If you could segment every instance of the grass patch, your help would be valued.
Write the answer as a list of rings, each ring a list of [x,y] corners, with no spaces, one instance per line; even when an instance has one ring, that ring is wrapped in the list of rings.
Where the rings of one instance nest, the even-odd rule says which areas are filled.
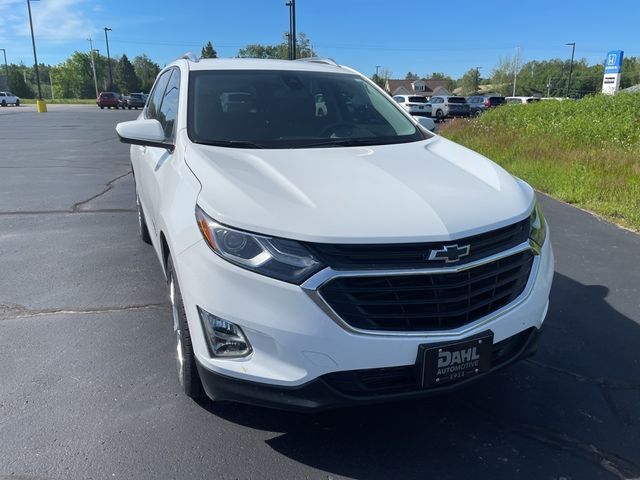
[[[439,131],[442,135],[481,153],[495,161],[513,174],[524,179],[534,187],[564,201],[592,211],[624,226],[640,231],[640,95],[620,95],[613,97],[599,95],[579,101],[547,101],[524,106],[510,105],[488,112],[478,119],[447,122]]]
[[[89,104],[96,105],[96,99],[57,99],[53,100],[49,99],[45,99],[46,104]],[[35,104],[37,99],[24,99],[20,99],[21,104]]]

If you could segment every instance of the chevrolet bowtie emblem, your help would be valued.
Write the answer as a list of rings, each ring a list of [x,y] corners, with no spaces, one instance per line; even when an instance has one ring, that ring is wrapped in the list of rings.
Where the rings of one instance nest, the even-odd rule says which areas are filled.
[[[442,249],[436,250],[431,250],[429,255],[428,260],[433,261],[443,260],[447,263],[451,263],[459,261],[463,257],[468,256],[470,252],[470,245],[458,246],[456,243],[451,245],[444,245]]]

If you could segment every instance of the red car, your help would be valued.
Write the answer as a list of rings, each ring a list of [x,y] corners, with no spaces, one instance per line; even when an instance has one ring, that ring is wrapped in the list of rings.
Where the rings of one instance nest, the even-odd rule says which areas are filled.
[[[122,101],[119,94],[112,92],[103,92],[99,94],[97,101],[97,105],[102,109],[106,108],[112,108],[112,107],[117,109],[123,106]]]

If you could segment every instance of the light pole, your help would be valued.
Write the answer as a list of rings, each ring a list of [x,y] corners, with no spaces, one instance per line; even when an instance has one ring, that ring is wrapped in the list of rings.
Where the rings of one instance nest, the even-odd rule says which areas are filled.
[[[108,60],[109,78],[110,79],[109,90],[113,90],[113,82],[112,71],[110,55],[108,39],[108,31],[112,31],[112,29],[107,27],[104,27],[105,37],[106,41],[107,55]]]
[[[92,38],[90,37],[89,36],[88,40],[90,44],[90,48],[91,62],[94,80],[95,91],[96,93],[96,97],[97,99],[99,94],[98,92],[97,79],[95,67],[94,56],[94,50],[92,44]]]
[[[574,42],[564,44],[567,46],[571,46],[572,48],[572,52],[571,57],[569,74],[567,86],[566,95],[568,98],[569,94],[571,85],[572,75],[572,71],[574,59],[575,49],[576,43]]]
[[[375,74],[378,79],[379,77],[379,73],[378,75],[379,69],[380,67],[381,69],[381,65],[377,65],[375,66],[376,70]]]
[[[291,0],[284,5],[289,6],[290,12],[290,60],[295,60],[297,55],[296,50],[297,49],[296,42],[296,21],[295,4],[295,0]]]
[[[43,100],[42,97],[40,81],[38,62],[36,48],[33,26],[31,9],[30,5],[31,1],[40,1],[38,0],[27,0],[29,18],[31,34],[34,57],[35,65],[36,80],[38,89],[37,112],[46,112],[46,105]]]
[[[4,58],[5,72],[7,79],[7,89],[8,87],[8,83],[9,73],[7,61],[6,50],[7,49],[3,48],[1,49],[3,52]]]
[[[514,98],[516,94],[517,78],[518,68],[520,53],[520,47],[516,47],[516,53],[514,65],[514,74],[513,91],[512,96],[514,96]]]

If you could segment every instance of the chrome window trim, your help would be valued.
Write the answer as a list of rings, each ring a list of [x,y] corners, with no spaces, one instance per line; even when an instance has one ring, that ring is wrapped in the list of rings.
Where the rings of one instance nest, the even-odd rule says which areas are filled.
[[[471,331],[491,322],[522,304],[531,295],[539,270],[541,248],[533,242],[527,241],[507,250],[463,265],[437,268],[411,269],[353,270],[335,270],[329,267],[322,270],[311,277],[301,285],[302,289],[316,305],[341,327],[351,333],[376,336],[437,338],[444,337],[461,337]],[[489,315],[488,315],[456,329],[432,331],[392,331],[370,330],[355,328],[342,319],[323,298],[320,292],[320,288],[333,279],[344,277],[387,276],[456,273],[471,269],[528,250],[532,251],[534,258],[528,281],[523,291],[515,300]]]

